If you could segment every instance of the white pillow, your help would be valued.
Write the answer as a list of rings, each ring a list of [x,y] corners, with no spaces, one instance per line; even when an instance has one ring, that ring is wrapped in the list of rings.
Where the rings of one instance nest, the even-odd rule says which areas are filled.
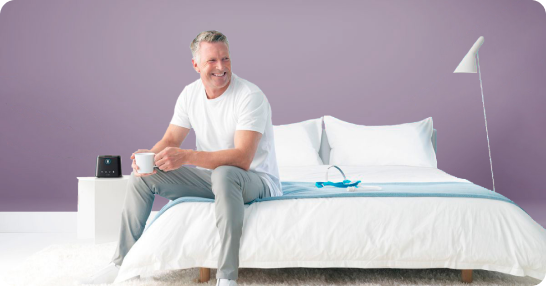
[[[320,143],[322,132],[322,116],[321,118],[308,120],[297,123],[283,125],[273,126],[274,132],[275,150],[278,166],[304,166],[321,165],[323,164],[318,152],[320,147]]]
[[[365,166],[374,165],[398,165],[432,167],[437,168],[437,164],[436,155],[431,141],[431,137],[433,132],[433,124],[432,117],[427,118],[418,122],[395,125],[375,126],[369,126],[359,125],[343,121],[331,116],[324,116],[325,129],[331,149],[329,164],[336,165],[361,165]]]

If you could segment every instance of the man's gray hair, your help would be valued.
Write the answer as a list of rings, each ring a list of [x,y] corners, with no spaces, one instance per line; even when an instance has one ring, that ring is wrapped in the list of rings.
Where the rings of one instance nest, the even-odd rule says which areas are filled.
[[[198,63],[200,63],[200,53],[199,51],[200,47],[200,43],[203,41],[211,43],[216,42],[222,42],[226,44],[229,51],[229,44],[226,36],[220,32],[215,30],[212,30],[208,31],[204,31],[198,34],[195,39],[191,42],[190,47],[192,54],[193,59]]]

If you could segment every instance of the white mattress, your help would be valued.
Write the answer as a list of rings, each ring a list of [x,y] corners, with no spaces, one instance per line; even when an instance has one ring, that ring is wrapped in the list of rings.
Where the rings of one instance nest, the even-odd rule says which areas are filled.
[[[240,252],[240,268],[324,267],[369,268],[439,268],[491,270],[518,276],[529,276],[543,280],[546,273],[546,231],[519,207],[504,201],[470,198],[408,197],[349,197],[345,198],[320,198],[266,201],[246,205]],[[125,258],[115,283],[137,276],[147,277],[157,270],[181,269],[197,267],[217,268],[217,260],[220,248],[219,235],[215,225],[214,203],[191,202],[179,204],[171,208],[153,223],[132,248]],[[340,166],[349,180],[360,180],[367,182],[468,182],[435,168],[400,166],[374,166],[370,167]],[[312,166],[308,167],[284,167],[279,170],[282,181],[323,181],[327,166]],[[331,168],[329,178],[335,182],[342,178],[337,169]]]

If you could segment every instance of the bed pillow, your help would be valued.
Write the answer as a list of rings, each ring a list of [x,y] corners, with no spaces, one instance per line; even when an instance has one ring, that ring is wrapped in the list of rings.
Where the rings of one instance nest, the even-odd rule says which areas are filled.
[[[433,124],[432,117],[427,118],[418,122],[395,125],[371,126],[359,125],[343,121],[331,116],[324,116],[325,129],[331,149],[329,163],[333,165],[358,165],[362,166],[377,165],[398,165],[432,167],[437,168],[437,164],[436,155],[431,141],[431,137],[433,132]]]
[[[319,156],[319,152],[322,129],[322,118],[308,120],[296,123],[283,125],[273,125],[274,132],[275,150],[278,166],[302,166],[323,165],[322,161]]]

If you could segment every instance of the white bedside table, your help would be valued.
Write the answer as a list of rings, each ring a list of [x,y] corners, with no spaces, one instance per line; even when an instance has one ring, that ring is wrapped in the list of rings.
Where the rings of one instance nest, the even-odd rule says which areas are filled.
[[[78,181],[78,198],[77,221],[77,237],[80,239],[94,239],[94,243],[102,243],[106,242],[117,241],[121,222],[121,214],[126,192],[126,188],[130,175],[123,175],[123,177],[115,178],[77,177]]]

